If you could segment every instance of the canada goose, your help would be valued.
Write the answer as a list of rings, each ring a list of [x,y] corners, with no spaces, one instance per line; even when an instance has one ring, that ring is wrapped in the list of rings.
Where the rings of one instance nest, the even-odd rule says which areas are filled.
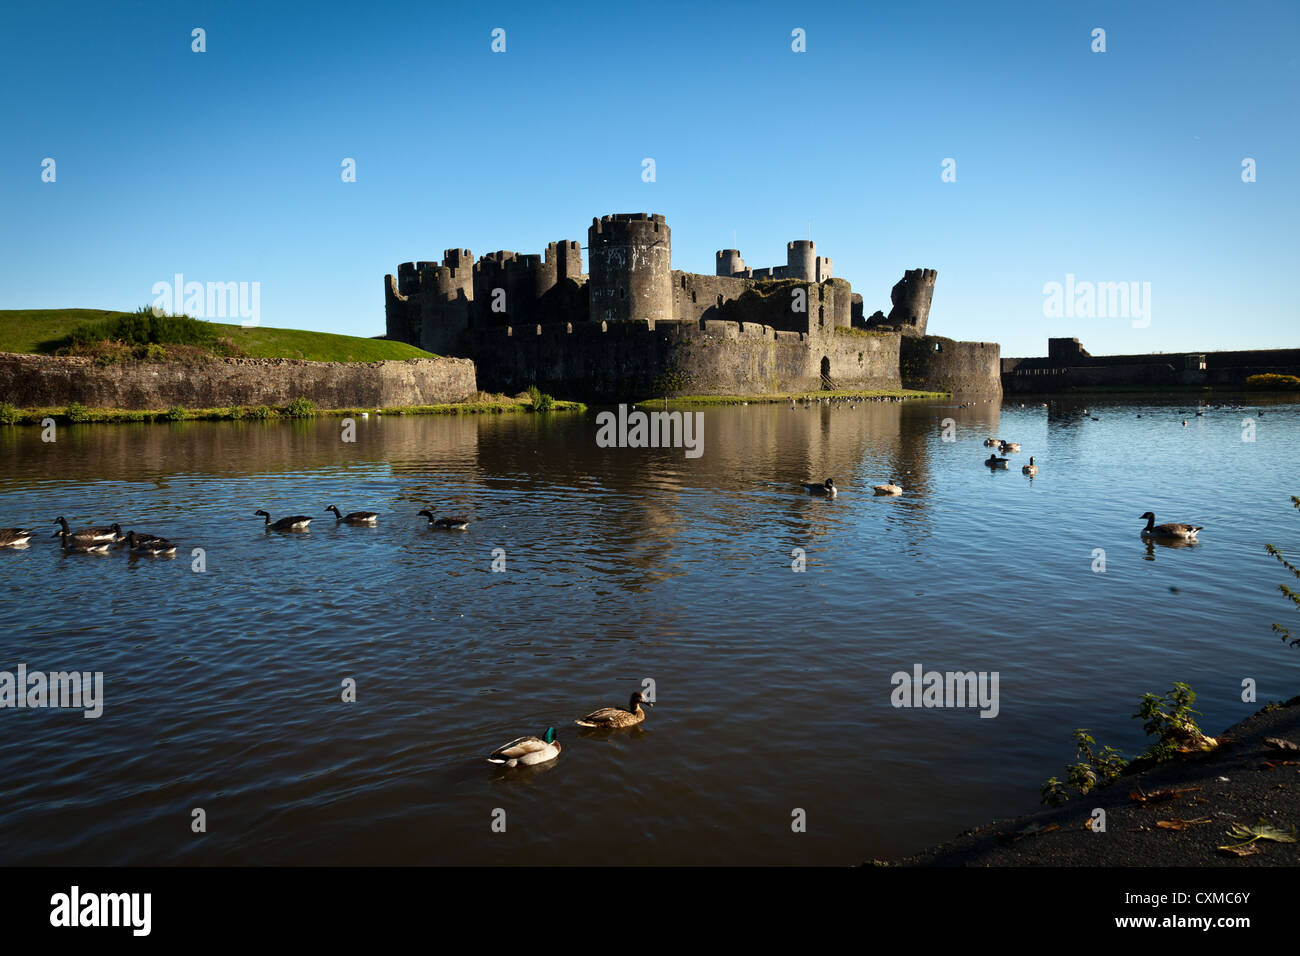
[[[1022,467],[1022,472],[1023,474],[1032,476],[1038,474],[1038,468],[1034,463],[1036,458],[1032,455],[1028,464]]]
[[[435,517],[430,510],[425,509],[418,512],[418,516],[426,516],[430,527],[441,530],[455,530],[462,531],[467,530],[471,520],[464,516]]]
[[[34,531],[18,528],[0,528],[0,547],[21,547],[25,546],[34,534]]]
[[[492,753],[487,759],[489,763],[511,767],[519,765],[530,766],[551,761],[558,757],[562,749],[561,745],[555,738],[554,727],[549,727],[543,737],[531,736],[522,737],[512,741]]]
[[[627,710],[611,707],[607,707],[596,710],[575,721],[578,726],[605,729],[629,727],[642,723],[646,716],[640,705],[646,703],[653,707],[652,702],[643,697],[640,691],[634,691],[631,696]]]
[[[335,513],[336,523],[344,523],[356,525],[363,525],[361,524],[373,525],[377,523],[378,513],[366,511],[351,512],[346,515],[342,515],[336,506],[332,505],[325,510]]]
[[[985,465],[993,469],[1008,469],[1010,460],[1004,457],[1000,458],[991,454],[989,458],[983,462]]]
[[[1003,441],[1000,445],[1000,450],[1004,455],[1010,452],[1013,453],[1017,453],[1021,451],[1021,447],[1020,443]]]
[[[65,518],[61,516],[54,521],[61,526],[61,531],[56,532],[54,536],[69,536],[79,539],[86,540],[114,542],[121,537],[121,530],[119,525],[115,524],[110,527],[101,527],[80,529],[72,533]]]
[[[113,542],[109,540],[96,539],[92,537],[60,532],[61,544],[64,550],[86,553],[93,552],[107,552]]]
[[[1194,539],[1204,526],[1196,526],[1179,523],[1167,523],[1155,526],[1153,513],[1148,511],[1139,517],[1147,520],[1147,524],[1140,534],[1144,537],[1181,539],[1186,540]]]
[[[827,478],[823,484],[818,484],[802,483],[802,487],[810,494],[819,496],[836,497],[837,491],[833,478]]]
[[[876,496],[887,496],[902,495],[903,489],[899,485],[891,481],[892,482],[873,486],[873,491]]]
[[[305,531],[312,518],[308,516],[295,516],[282,518],[272,523],[269,514],[264,510],[259,510],[254,513],[265,518],[265,531]]]
[[[175,554],[177,550],[177,546],[166,539],[151,535],[141,536],[132,531],[128,533],[126,540],[131,553],[153,556],[165,556]]]
[[[996,447],[1002,445],[1002,440],[998,438],[988,438],[983,443],[985,447]]]

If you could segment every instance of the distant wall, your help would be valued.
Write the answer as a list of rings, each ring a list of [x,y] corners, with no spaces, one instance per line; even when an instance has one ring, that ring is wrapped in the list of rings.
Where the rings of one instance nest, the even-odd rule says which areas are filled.
[[[0,353],[0,400],[21,407],[62,407],[76,401],[88,407],[159,409],[178,405],[191,408],[255,405],[282,406],[299,397],[310,399],[322,408],[377,407],[456,402],[476,395],[477,389],[474,363],[466,359],[441,358],[365,363],[331,363],[276,359],[225,359],[197,365],[134,362],[100,366],[91,359]]]
[[[1155,388],[1171,386],[1205,386],[1240,387],[1250,375],[1265,373],[1300,375],[1300,349],[1286,349],[1093,356],[1083,349],[1077,339],[1049,338],[1049,354],[1045,357],[1010,357],[1000,361],[1004,391],[1019,393],[1053,392],[1074,388],[1115,387]]]
[[[809,334],[776,330],[760,324],[707,319],[700,322],[626,322],[537,325],[483,330],[475,334],[481,384],[487,389],[516,392],[530,385],[591,401],[622,401],[666,395],[701,394],[743,394],[767,392],[817,390],[822,387],[822,359],[828,362],[831,379],[837,388],[900,388],[898,335]]]

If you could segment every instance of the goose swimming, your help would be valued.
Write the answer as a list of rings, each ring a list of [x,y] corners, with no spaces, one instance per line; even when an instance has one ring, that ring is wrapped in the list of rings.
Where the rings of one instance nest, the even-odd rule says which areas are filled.
[[[519,765],[530,766],[548,762],[557,758],[562,749],[561,745],[555,738],[554,727],[549,727],[543,737],[531,736],[522,737],[512,741],[492,753],[487,759],[489,763],[511,767]]]
[[[378,513],[367,511],[361,511],[353,512],[343,515],[336,506],[332,505],[325,509],[329,512],[333,512],[336,518],[336,523],[345,523],[355,525],[373,525],[377,523]]]
[[[1167,523],[1159,525],[1154,524],[1154,514],[1148,511],[1139,517],[1147,520],[1147,524],[1140,534],[1144,537],[1190,540],[1196,538],[1198,533],[1205,526],[1196,526],[1180,523]]]
[[[1022,467],[1022,472],[1023,474],[1032,476],[1038,474],[1038,468],[1035,464],[1035,459],[1032,455],[1028,464]]]
[[[282,518],[272,523],[268,512],[264,510],[259,510],[254,513],[265,518],[265,530],[270,531],[306,531],[308,525],[313,519],[309,516],[294,516]]]
[[[1000,450],[1004,455],[1010,452],[1013,453],[1017,453],[1021,451],[1021,444],[1016,442],[1008,442],[1004,441],[1000,443]]]
[[[26,529],[16,528],[0,528],[0,547],[21,547],[26,545],[35,532]]]
[[[54,536],[69,536],[79,539],[86,540],[114,542],[120,539],[121,535],[120,525],[115,524],[110,527],[100,527],[80,529],[75,532],[71,531],[68,522],[61,516],[54,521],[61,526],[61,531],[56,532]]]
[[[175,554],[177,550],[177,546],[166,539],[151,535],[138,535],[133,531],[128,533],[126,540],[130,552],[134,554],[153,556],[165,556]]]
[[[1002,457],[1001,458],[991,454],[989,458],[983,462],[985,465],[993,469],[1007,469],[1009,466],[1009,459]]]
[[[836,497],[837,491],[833,478],[827,478],[823,484],[818,484],[802,483],[802,487],[810,494],[817,496]]]
[[[435,517],[430,510],[425,509],[418,512],[418,516],[426,516],[430,527],[441,530],[454,530],[463,531],[468,529],[470,522],[468,517],[460,516]]]
[[[903,489],[898,484],[891,481],[891,482],[873,486],[873,491],[876,496],[894,496],[903,494]]]
[[[641,707],[642,702],[654,706],[639,691],[634,691],[631,696],[627,710],[614,707],[607,707],[596,710],[575,721],[577,725],[590,728],[609,729],[629,727],[642,723],[647,716]]]

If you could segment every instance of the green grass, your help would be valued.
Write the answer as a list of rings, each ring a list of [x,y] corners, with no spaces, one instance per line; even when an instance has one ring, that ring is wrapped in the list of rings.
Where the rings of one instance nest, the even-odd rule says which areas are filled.
[[[217,336],[230,339],[248,358],[282,358],[337,362],[364,362],[436,357],[429,353],[404,343],[329,333],[264,327],[244,328],[238,325],[212,323]],[[127,312],[80,309],[44,309],[40,310],[0,310],[0,351],[34,354],[42,352],[42,344],[67,337],[79,325],[127,316]]]
[[[95,424],[141,422],[295,420],[288,406],[268,409],[264,406],[237,406],[195,409],[180,408],[141,410],[109,408],[87,408],[80,406],[17,409],[10,406],[0,410],[0,423],[38,425],[47,417],[57,421]],[[498,396],[493,398],[456,403],[380,408],[315,409],[314,417],[357,418],[364,413],[395,416],[527,413],[535,410],[529,401]],[[586,412],[586,406],[582,403],[556,400],[550,410]]]
[[[951,393],[921,391],[905,389],[876,389],[868,390],[813,391],[748,395],[705,395],[683,396],[667,399],[667,405],[724,405],[777,403],[806,400],[815,401],[823,398],[856,399],[871,399],[889,397],[908,399],[942,399],[951,397]],[[664,406],[664,398],[643,400],[634,404],[640,406]]]

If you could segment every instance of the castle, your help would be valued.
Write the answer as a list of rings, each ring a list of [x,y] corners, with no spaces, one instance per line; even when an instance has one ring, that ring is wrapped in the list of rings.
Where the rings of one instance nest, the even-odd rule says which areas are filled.
[[[930,269],[908,270],[891,291],[891,310],[864,317],[863,300],[844,279],[832,277],[832,259],[820,256],[811,239],[787,244],[786,265],[749,269],[736,248],[717,251],[714,276],[672,269],[670,230],[663,215],[639,213],[594,217],[587,238],[588,273],[582,272],[582,246],[572,239],[548,243],[544,256],[497,251],[474,260],[469,249],[446,249],[442,262],[406,262],[385,279],[386,336],[440,354],[474,358],[482,388],[514,392],[532,383],[560,395],[600,401],[623,401],[678,394],[726,394],[817,390],[825,388],[919,388],[959,392],[1001,392],[997,343],[962,343],[926,334],[937,272]]]

